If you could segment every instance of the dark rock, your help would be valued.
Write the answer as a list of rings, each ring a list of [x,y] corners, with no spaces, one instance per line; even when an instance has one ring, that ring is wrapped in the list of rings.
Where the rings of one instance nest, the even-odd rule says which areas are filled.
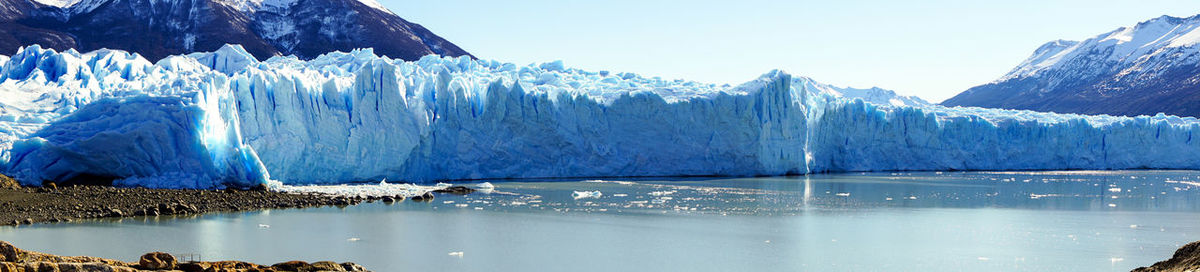
[[[346,262],[341,264],[345,271],[369,271],[362,266],[355,263],[350,262]]]
[[[162,214],[169,215],[174,214],[176,213],[175,208],[174,206],[166,204],[167,203],[163,203],[158,205],[158,211]]]
[[[36,270],[37,271],[56,272],[60,271],[60,270],[59,266],[55,263],[47,262],[34,262],[36,263],[32,263],[37,267]]]
[[[260,183],[250,188],[251,191],[268,191],[269,189],[269,187],[264,183]]]
[[[108,208],[106,212],[106,216],[111,217],[120,217],[124,216],[124,212],[118,209],[114,208]]]
[[[142,269],[153,270],[170,270],[175,268],[177,264],[176,258],[169,254],[161,252],[152,252],[146,254],[141,257],[138,264]]]
[[[416,202],[425,202],[432,201],[434,200],[434,196],[431,192],[427,192],[421,195],[413,196],[411,199]]]
[[[280,271],[298,271],[302,268],[310,267],[310,264],[306,262],[300,261],[287,261],[289,262],[277,263],[270,267]]]
[[[464,186],[452,186],[442,189],[434,190],[434,192],[439,193],[444,193],[460,195],[464,195],[469,194],[475,192],[475,190]]]
[[[209,263],[197,262],[188,262],[190,263],[185,263],[177,265],[177,269],[186,272],[204,272],[209,270],[213,266]]]
[[[138,211],[137,211],[133,214],[136,216],[158,216],[159,214],[157,207],[148,207],[142,210]]]
[[[56,191],[59,189],[58,188],[55,182],[46,180],[48,181],[43,181],[42,186],[44,188],[50,190]]]
[[[180,203],[176,203],[174,209],[176,213],[183,214],[194,213],[198,213],[199,211],[195,206],[187,204]]]
[[[30,225],[34,223],[34,221],[30,218],[25,218],[21,223],[23,224]]]
[[[387,204],[391,204],[395,202],[395,198],[394,198],[390,196],[386,196],[381,199],[382,202]]]
[[[4,241],[0,241],[0,261],[7,262],[16,262],[20,261],[18,258],[20,250],[10,243]]]

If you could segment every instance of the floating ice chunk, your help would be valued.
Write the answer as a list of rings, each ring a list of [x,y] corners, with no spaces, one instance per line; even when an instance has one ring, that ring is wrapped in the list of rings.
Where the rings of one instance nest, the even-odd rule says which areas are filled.
[[[608,180],[586,180],[582,182],[591,183],[610,183],[624,185],[635,185],[638,183],[629,181]]]
[[[351,237],[353,238],[348,238],[347,241],[350,242],[357,242],[361,240],[360,238],[356,237]]]
[[[572,195],[574,199],[595,198],[599,198],[603,195],[602,194],[601,192],[597,190],[598,191],[574,191]]]
[[[269,229],[270,227],[270,225],[264,224],[258,224],[258,228],[263,229]]]
[[[452,252],[448,253],[448,256],[457,257],[461,258],[464,256],[464,252],[460,251],[456,251],[458,252]]]
[[[472,188],[474,189],[478,192],[486,194],[490,194],[494,192],[495,192],[495,186],[489,182],[484,182],[473,185]]]
[[[268,183],[268,188],[273,191],[293,193],[312,193],[352,197],[374,197],[395,196],[410,197],[423,194],[431,191],[448,187],[448,184],[440,184],[433,186],[423,186],[411,184],[390,184],[385,181],[375,184],[361,184],[353,185],[349,184],[337,185],[287,185],[273,181]]]
[[[849,197],[850,195],[850,193],[846,192],[839,192],[841,193],[837,193],[834,195],[841,197]]]
[[[654,196],[664,196],[673,194],[677,192],[678,191],[673,190],[671,191],[654,191],[649,193],[649,195]]]

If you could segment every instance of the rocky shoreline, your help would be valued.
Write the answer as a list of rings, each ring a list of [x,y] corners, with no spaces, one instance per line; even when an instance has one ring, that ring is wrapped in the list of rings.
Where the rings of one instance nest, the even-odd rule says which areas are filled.
[[[261,191],[219,190],[177,190],[134,188],[119,188],[104,186],[71,186],[58,188],[52,187],[30,188],[0,188],[0,225],[26,225],[38,223],[70,222],[75,220],[114,217],[175,215],[201,214],[209,212],[293,208],[333,205],[352,205],[364,200],[313,194],[295,194]]]
[[[107,186],[59,186],[49,183],[42,187],[20,187],[12,180],[0,175],[0,226],[28,225],[42,223],[70,222],[83,219],[112,218],[143,216],[192,215],[213,212],[225,212],[329,206],[346,206],[368,201],[396,202],[405,200],[404,196],[364,197],[347,197],[313,193],[307,194],[272,192],[262,188],[255,190],[182,190],[166,189],[122,188]],[[439,193],[466,194],[475,190],[463,187],[453,187],[435,191]],[[433,194],[426,194],[412,197],[412,201],[430,201],[434,198]]]
[[[1196,241],[1185,245],[1179,248],[1170,259],[1158,262],[1149,267],[1142,267],[1132,270],[1135,272],[1169,272],[1200,271],[1200,241]]]
[[[363,267],[350,262],[342,263],[323,261],[311,263],[300,261],[292,261],[275,264],[270,266],[238,261],[198,262],[194,261],[181,263],[172,255],[160,252],[153,252],[143,255],[138,262],[134,263],[88,256],[60,256],[38,252],[22,250],[7,242],[0,240],[0,272],[64,272],[68,271],[87,272],[165,271],[201,272],[220,271],[257,271],[262,272],[303,271],[369,271]]]

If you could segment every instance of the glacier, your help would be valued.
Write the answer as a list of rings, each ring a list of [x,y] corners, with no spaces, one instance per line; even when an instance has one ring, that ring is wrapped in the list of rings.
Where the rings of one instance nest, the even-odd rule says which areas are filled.
[[[153,64],[137,54],[114,50],[58,52],[32,45],[0,60],[0,171],[33,186],[47,180],[67,183],[89,179],[112,179],[115,185],[160,188],[199,188],[252,187],[263,183],[330,185],[386,180],[421,183],[456,180],[557,177],[665,176],[753,176],[855,171],[1102,169],[1200,169],[1200,141],[1192,142],[1193,132],[1200,132],[1200,120],[1163,115],[1132,117],[1095,116],[940,106],[880,89],[839,88],[776,70],[741,85],[722,85],[566,67],[562,62],[521,65],[494,61],[430,56],[410,62],[375,55],[371,49],[329,53],[307,61],[292,57],[275,57],[261,62],[235,44],[216,51],[168,57]]]

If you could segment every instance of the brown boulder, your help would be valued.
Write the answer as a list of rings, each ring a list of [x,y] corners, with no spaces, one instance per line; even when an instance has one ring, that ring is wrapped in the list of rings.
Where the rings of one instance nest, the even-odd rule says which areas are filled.
[[[58,264],[49,262],[37,262],[32,264],[37,267],[35,271],[57,272],[61,270]]]
[[[86,271],[84,270],[83,269],[83,264],[81,263],[59,263],[58,266],[59,271],[65,272]]]
[[[216,262],[209,262],[214,270],[251,270],[255,271],[260,270],[264,268],[259,265],[251,263],[239,261],[220,261]]]
[[[177,264],[176,258],[168,253],[158,252],[151,252],[143,255],[139,261],[140,268],[148,270],[170,270],[175,268]]]
[[[279,271],[300,271],[301,268],[305,268],[310,266],[310,264],[306,262],[302,261],[289,261],[272,265],[271,267]]]
[[[7,262],[20,262],[19,256],[20,250],[10,243],[4,241],[0,241],[0,261]]]
[[[24,268],[18,269],[17,263],[10,262],[0,262],[0,272],[20,271],[20,270]]]
[[[309,266],[309,271],[346,271],[341,265],[333,262],[327,261],[321,261],[313,263]]]
[[[20,184],[14,179],[9,177],[2,174],[0,174],[0,189],[18,189],[20,188]]]

